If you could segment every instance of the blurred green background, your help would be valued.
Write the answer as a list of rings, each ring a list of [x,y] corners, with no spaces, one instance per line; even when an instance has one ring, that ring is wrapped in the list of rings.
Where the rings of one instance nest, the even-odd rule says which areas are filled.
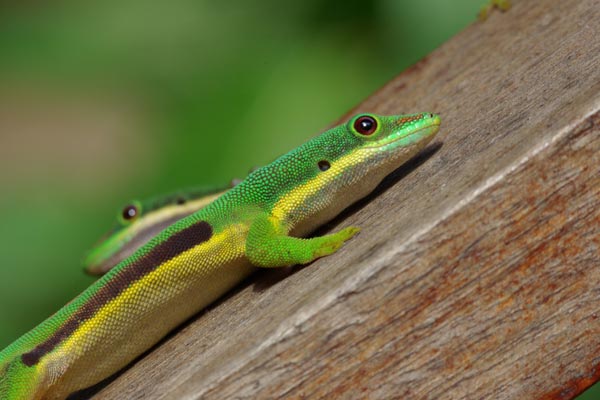
[[[298,1],[169,1],[109,0],[101,2],[2,2],[0,6],[0,250],[0,349],[44,319],[91,283],[93,279],[82,274],[81,257],[112,224],[118,210],[130,200],[201,183],[218,184],[245,176],[250,166],[261,165],[308,139],[407,67],[420,59],[473,21],[484,0],[448,0]]]

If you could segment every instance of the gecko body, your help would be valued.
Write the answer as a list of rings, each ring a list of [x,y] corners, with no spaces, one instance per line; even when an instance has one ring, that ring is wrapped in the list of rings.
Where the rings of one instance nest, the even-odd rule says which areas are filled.
[[[358,232],[358,228],[350,227],[320,237],[302,238],[375,189],[383,178],[422,149],[437,133],[440,122],[439,116],[427,113],[383,117],[371,114],[357,115],[345,123],[327,131],[252,173],[243,181],[198,211],[172,224],[116,266],[60,310],[0,353],[0,400],[43,399],[63,399],[74,392],[96,384],[121,369],[157,342],[177,326],[218,298],[258,267],[276,267],[304,264],[333,253]]]

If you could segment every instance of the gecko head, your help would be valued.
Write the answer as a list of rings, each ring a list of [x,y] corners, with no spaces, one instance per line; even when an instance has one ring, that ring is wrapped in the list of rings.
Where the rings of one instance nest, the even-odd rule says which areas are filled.
[[[373,114],[359,114],[351,118],[346,124],[327,132],[323,134],[325,141],[339,143],[338,147],[333,151],[331,165],[338,177],[338,185],[354,186],[358,181],[363,186],[374,186],[384,177],[416,154],[430,142],[439,130],[440,122],[439,116],[429,113],[419,113],[415,114],[384,116]]]
[[[357,139],[356,150],[360,153],[370,153],[366,157],[379,159],[394,158],[404,154],[403,160],[410,157],[425,146],[435,135],[439,131],[440,120],[439,116],[429,113],[420,113],[416,114],[389,116],[381,116],[373,114],[359,114],[350,119],[346,125],[346,131]],[[371,158],[371,162],[376,161]]]
[[[100,238],[96,244],[88,253],[83,260],[86,273],[93,275],[101,275],[105,273],[124,259],[128,257],[155,235],[172,223],[190,213],[185,210],[187,198],[175,194],[164,199],[152,199],[145,201],[133,200],[118,211],[112,229]]]
[[[88,274],[93,275],[101,275],[106,272],[123,258],[120,254],[125,244],[132,240],[136,233],[138,226],[144,215],[144,208],[140,201],[134,200],[122,208],[117,215],[116,220],[111,230],[102,236],[95,245],[84,258],[83,263]]]
[[[251,181],[259,177],[266,192],[277,196],[272,199],[274,216],[291,219],[293,224],[299,224],[307,227],[317,225],[330,219],[344,208],[372,191],[383,178],[417,153],[428,144],[438,131],[441,119],[436,115],[427,113],[386,116],[371,114],[360,114],[353,117],[346,123],[328,130],[249,177]]]

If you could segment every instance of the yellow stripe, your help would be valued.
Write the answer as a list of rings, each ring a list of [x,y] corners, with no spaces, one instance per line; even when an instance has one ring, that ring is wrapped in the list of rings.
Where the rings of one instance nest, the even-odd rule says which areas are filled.
[[[207,255],[206,262],[201,265],[195,265],[193,271],[187,269],[188,274],[201,274],[211,268],[217,267],[225,261],[209,255],[219,255],[223,258],[223,250],[215,248],[231,243],[235,246],[227,250],[229,254],[243,254],[245,242],[237,240],[231,240],[232,236],[238,235],[246,229],[243,224],[237,224],[228,227],[208,240],[184,252],[162,264],[157,268],[134,283],[105,305],[92,317],[80,325],[77,330],[54,351],[50,357],[45,357],[42,362],[51,365],[57,360],[53,356],[60,358],[61,356],[76,357],[78,352],[86,352],[86,344],[94,344],[98,340],[105,340],[112,335],[123,335],[123,332],[114,331],[117,326],[111,326],[119,316],[127,317],[122,312],[134,303],[151,310],[155,304],[163,303],[169,296],[162,298],[149,298],[148,293],[144,298],[144,292],[148,292],[149,288],[164,287],[165,293],[172,293],[178,289],[176,287],[165,284],[165,277],[178,273],[184,274],[183,268],[188,265],[193,253],[201,252]],[[170,279],[169,284],[178,282],[181,280]],[[136,333],[144,336],[144,331]],[[61,359],[59,363],[63,363],[67,360]],[[94,341],[93,336],[105,336],[97,337]],[[45,364],[42,369],[46,368]],[[135,340],[132,336],[131,340]]]
[[[331,163],[331,168],[295,188],[289,193],[283,195],[273,207],[272,214],[275,218],[283,221],[287,216],[301,204],[305,204],[306,200],[312,197],[325,188],[339,175],[349,168],[353,168],[365,160],[365,153],[355,150]]]

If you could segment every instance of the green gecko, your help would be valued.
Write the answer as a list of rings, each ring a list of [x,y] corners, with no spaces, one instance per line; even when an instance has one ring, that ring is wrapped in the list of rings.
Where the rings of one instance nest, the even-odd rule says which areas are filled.
[[[107,234],[103,236],[93,249],[88,253],[83,262],[87,273],[91,275],[102,275],[135,252],[139,248],[164,229],[181,219],[199,210],[209,204],[229,189],[237,184],[239,180],[234,180],[228,185],[187,189],[142,201],[136,200],[132,201],[119,212],[113,227]]]
[[[45,321],[0,352],[0,400],[32,399],[64,399],[71,393],[98,383],[121,369],[187,319],[214,301],[258,267],[279,267],[307,263],[335,252],[360,230],[356,227],[348,227],[334,233],[307,239],[303,238],[375,188],[384,177],[413,156],[432,140],[439,128],[440,118],[434,114],[421,113],[399,116],[357,115],[344,124],[334,127],[252,173],[243,181],[203,208],[168,227],[102,277],[81,294]]]

